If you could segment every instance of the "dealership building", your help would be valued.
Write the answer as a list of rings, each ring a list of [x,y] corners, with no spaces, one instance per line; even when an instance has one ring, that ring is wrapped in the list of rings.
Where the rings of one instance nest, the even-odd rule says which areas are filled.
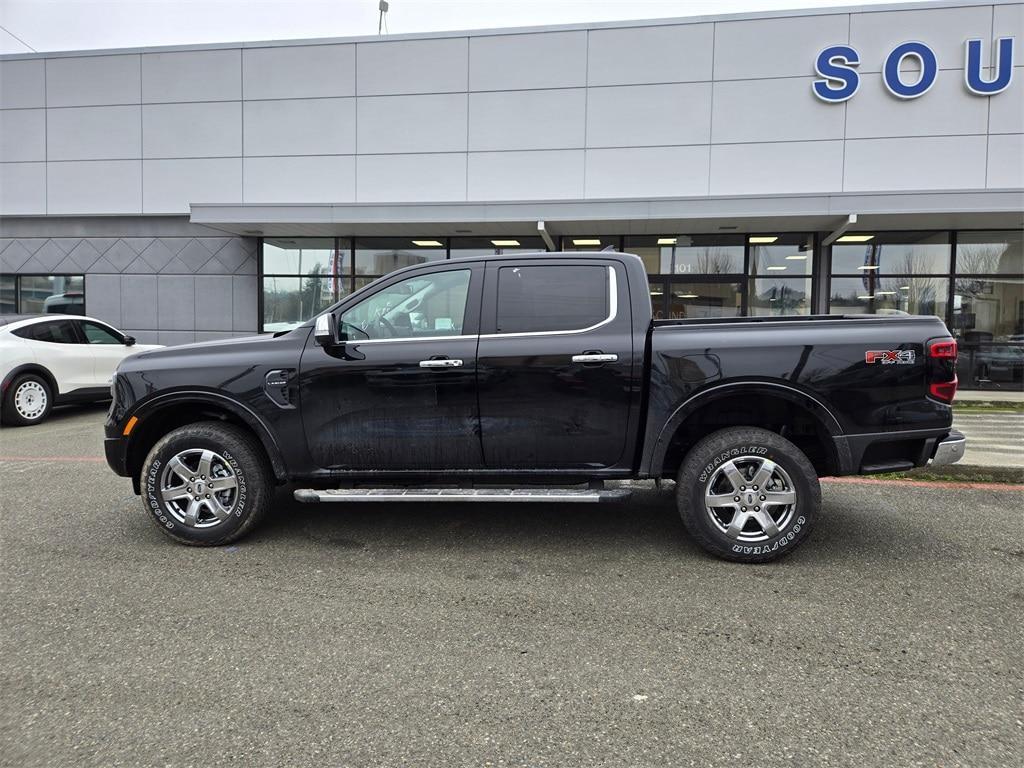
[[[1024,354],[1024,3],[968,0],[536,28],[0,56],[0,312],[85,311],[147,342],[175,344],[285,329],[389,271],[411,264],[470,255],[543,250],[625,250],[645,262],[656,318],[800,314],[910,313],[939,315],[961,343],[960,379],[964,388],[1022,389]]]

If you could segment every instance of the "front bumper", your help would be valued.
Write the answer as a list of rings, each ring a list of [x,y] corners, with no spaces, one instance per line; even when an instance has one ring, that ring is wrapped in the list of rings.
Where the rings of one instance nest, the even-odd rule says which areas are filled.
[[[124,438],[118,437],[112,438],[108,437],[104,439],[104,450],[107,464],[116,474],[125,477],[129,475],[127,464],[126,450],[127,442]]]
[[[930,461],[930,465],[935,466],[947,465],[955,463],[962,459],[964,455],[966,446],[966,437],[960,432],[953,430],[944,439],[937,443],[934,452]]]

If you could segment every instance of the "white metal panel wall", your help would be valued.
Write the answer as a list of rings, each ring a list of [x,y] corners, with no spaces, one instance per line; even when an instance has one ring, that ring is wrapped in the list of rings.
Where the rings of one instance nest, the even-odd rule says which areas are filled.
[[[186,213],[190,203],[402,202],[786,194],[794,192],[1024,188],[1024,66],[1018,66],[1010,88],[988,99],[970,94],[964,84],[964,41],[1016,36],[1018,65],[1024,65],[1024,2],[811,14],[565,30],[464,34],[414,39],[268,45],[0,60],[0,214]],[[940,70],[936,85],[921,98],[900,101],[885,90],[880,73],[885,56],[899,41],[922,40],[935,50]],[[813,97],[814,59],[826,45],[850,43],[861,53],[859,93],[846,103],[826,104]]]

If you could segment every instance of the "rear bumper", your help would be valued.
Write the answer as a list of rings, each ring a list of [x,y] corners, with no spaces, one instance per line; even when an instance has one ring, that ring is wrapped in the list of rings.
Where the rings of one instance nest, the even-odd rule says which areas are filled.
[[[930,461],[930,465],[937,466],[952,464],[957,462],[963,458],[966,446],[966,437],[960,432],[953,430],[942,440],[937,443],[933,454]]]
[[[881,433],[842,435],[833,437],[840,474],[844,475],[901,472],[932,463],[937,465],[952,463],[962,458],[965,441],[963,435],[947,427],[941,429],[909,430]]]

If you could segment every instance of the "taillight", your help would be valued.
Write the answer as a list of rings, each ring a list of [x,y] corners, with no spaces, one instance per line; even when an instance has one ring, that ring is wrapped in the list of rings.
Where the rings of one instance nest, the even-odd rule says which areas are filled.
[[[929,393],[931,397],[945,403],[952,403],[956,393],[958,382],[955,366],[958,350],[957,341],[948,339],[929,342],[928,346],[929,368]]]
[[[951,403],[955,396],[958,384],[958,380],[955,374],[951,382],[934,382],[929,385],[929,390],[932,397],[943,402]]]

